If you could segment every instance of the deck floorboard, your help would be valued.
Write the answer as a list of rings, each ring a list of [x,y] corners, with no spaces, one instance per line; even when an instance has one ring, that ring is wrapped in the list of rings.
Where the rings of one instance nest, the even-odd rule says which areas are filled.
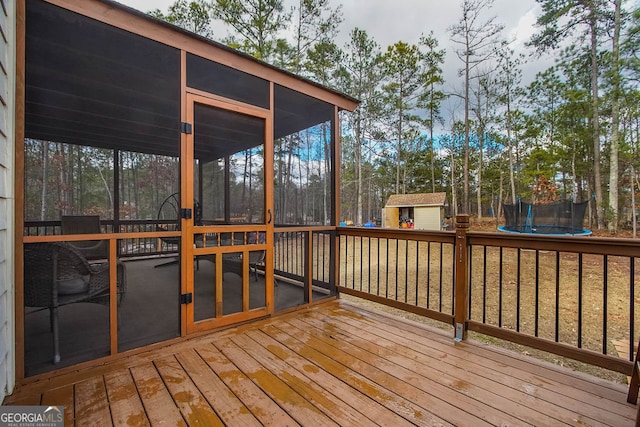
[[[65,406],[65,425],[241,425],[245,426],[428,425],[518,425],[626,426],[635,424],[636,407],[626,402],[627,387],[471,340],[456,344],[448,333],[411,321],[348,303],[337,301],[204,335],[92,368],[54,372],[50,377],[24,381],[4,403],[11,405],[40,404]]]

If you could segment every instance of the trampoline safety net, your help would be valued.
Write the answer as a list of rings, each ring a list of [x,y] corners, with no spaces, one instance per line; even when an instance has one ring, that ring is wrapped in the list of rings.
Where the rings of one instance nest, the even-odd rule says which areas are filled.
[[[532,204],[521,201],[515,204],[503,204],[505,219],[505,224],[504,229],[508,231],[524,233],[555,234],[576,234],[583,233],[584,216],[588,205],[588,201],[580,203],[574,203],[570,201],[560,201],[543,204]]]

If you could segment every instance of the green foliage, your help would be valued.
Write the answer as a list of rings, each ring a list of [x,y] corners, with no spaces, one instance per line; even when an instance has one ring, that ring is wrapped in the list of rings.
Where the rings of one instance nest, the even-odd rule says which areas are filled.
[[[232,27],[236,33],[235,37],[230,39],[233,45],[238,47],[246,53],[262,60],[269,60],[276,47],[278,32],[286,27],[291,15],[284,10],[283,0],[213,0],[211,4],[214,16]]]
[[[167,14],[163,14],[158,8],[148,13],[154,17],[168,22],[205,37],[213,38],[213,32],[210,26],[212,18],[212,9],[209,3],[204,0],[194,0],[190,1],[184,0],[177,0],[173,5],[169,6]]]
[[[376,217],[391,193],[446,190],[455,203],[480,192],[484,209],[496,203],[496,197],[511,198],[510,173],[514,180],[514,196],[530,196],[530,184],[541,174],[555,182],[561,194],[584,199],[593,194],[596,182],[608,183],[595,175],[596,149],[603,151],[598,166],[606,177],[610,169],[612,126],[620,119],[620,195],[628,195],[633,181],[631,165],[640,170],[638,87],[640,74],[640,10],[636,2],[624,2],[619,61],[614,60],[612,43],[614,2],[605,0],[538,0],[537,31],[528,43],[534,54],[555,51],[556,65],[539,73],[529,87],[523,87],[520,70],[527,59],[496,38],[503,27],[492,18],[486,19],[484,14],[494,3],[490,0],[464,0],[461,20],[448,28],[462,64],[460,75],[465,77],[466,93],[456,95],[465,101],[465,118],[461,121],[463,104],[456,105],[454,97],[446,113],[449,131],[444,131],[443,104],[446,98],[444,88],[462,84],[443,80],[444,53],[432,32],[422,36],[416,45],[402,40],[390,46],[381,46],[364,29],[352,28],[347,44],[339,46],[334,43],[343,20],[341,6],[332,7],[332,0],[296,0],[288,10],[283,0],[177,0],[165,14],[156,9],[152,15],[211,38],[211,20],[219,20],[231,30],[222,42],[274,65],[336,89],[362,101],[356,112],[342,115],[342,205],[346,217],[357,222]],[[315,165],[304,165],[304,137],[276,140],[275,178],[282,197],[291,198],[289,204],[311,203],[307,211],[312,218],[320,218],[311,195],[324,191],[325,178]],[[309,198],[305,194],[295,174],[303,174],[308,181]],[[329,156],[326,145],[321,156]],[[620,205],[629,207],[623,196]]]

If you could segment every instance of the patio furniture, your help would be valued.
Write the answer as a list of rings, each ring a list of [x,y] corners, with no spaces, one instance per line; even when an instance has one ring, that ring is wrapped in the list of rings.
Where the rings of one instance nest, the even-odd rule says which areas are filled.
[[[258,278],[257,273],[257,266],[263,264],[264,264],[266,253],[265,249],[260,251],[251,251],[249,254],[249,271],[253,270],[256,282]],[[266,240],[266,234],[263,232],[256,232],[250,234],[248,240],[248,244],[264,244]]]
[[[253,268],[254,275],[256,282],[258,279],[257,270],[257,266],[263,264],[266,256],[266,250],[262,250],[260,251],[253,251],[249,253],[249,266],[250,272]]]
[[[180,194],[176,192],[167,197],[160,206],[157,218],[158,222],[156,226],[156,231],[168,232],[171,231],[180,231],[181,207],[179,198]],[[202,225],[202,208],[199,202],[194,199],[193,213],[194,225],[198,226]],[[160,237],[163,244],[169,247],[179,245],[181,236],[170,236],[168,237]],[[172,260],[155,266],[154,268],[177,264],[180,260],[176,258]]]
[[[61,216],[61,228],[62,234],[102,234],[100,219],[99,215],[80,215],[78,216]],[[91,241],[82,241],[68,242],[73,246],[88,260],[94,260],[107,259],[109,251],[108,245],[108,241],[104,240],[95,240]]]
[[[58,321],[58,308],[65,305],[76,303],[91,303],[109,305],[110,301],[109,292],[110,278],[109,263],[94,263],[90,264],[77,248],[66,242],[56,242],[52,243],[33,243],[24,245],[24,301],[25,307],[47,308],[50,312],[50,324],[53,335],[53,344],[54,350],[53,363],[57,364],[60,360]],[[117,262],[117,301],[118,305],[122,302],[126,289],[126,271],[123,263]]]

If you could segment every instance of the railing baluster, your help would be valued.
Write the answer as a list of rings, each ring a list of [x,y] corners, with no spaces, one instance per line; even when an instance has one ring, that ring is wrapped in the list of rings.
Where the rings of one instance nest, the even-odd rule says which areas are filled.
[[[442,312],[442,298],[443,292],[442,294],[443,288],[443,245],[444,244],[440,243],[439,264],[440,277],[439,284],[439,299],[438,297],[439,302],[438,311]]]
[[[471,304],[473,297],[473,256],[474,252],[475,252],[473,247],[472,246],[469,250],[469,290],[467,313],[469,313],[469,319],[471,319]]]
[[[629,314],[629,352],[628,350],[629,357],[629,361],[633,361],[634,359],[633,355],[635,346],[635,311],[634,309],[635,305],[635,265],[636,257],[630,257],[630,282],[629,287],[630,291],[629,296],[630,305]]]
[[[388,263],[389,262],[385,263],[385,274],[386,278],[385,289],[385,298],[389,298],[389,270]],[[389,258],[389,239],[386,239],[386,255],[387,261]]]
[[[454,314],[455,300],[455,268],[452,268],[451,276],[451,280],[452,288],[451,295],[452,299],[451,304],[451,312],[452,316]],[[454,248],[452,246],[452,253],[454,252]],[[441,272],[442,270],[442,264],[441,266]],[[455,262],[455,259],[452,261]],[[442,277],[442,272],[441,275]]]
[[[517,247],[517,263],[516,286],[516,296],[517,294],[516,303],[516,331],[520,333],[520,327],[521,305],[521,249]]]
[[[499,294],[498,315],[499,317],[498,326],[502,328],[502,322],[503,314],[502,316],[503,308],[503,247],[500,247],[499,256]]]
[[[427,279],[426,300],[426,308],[430,308],[430,297],[431,289],[430,285],[431,267],[431,242],[427,242]]]
[[[380,293],[380,238],[376,238],[377,254],[377,279],[376,283],[378,284],[377,287],[377,294],[379,297]]]
[[[345,242],[344,248],[345,247],[344,268],[344,283],[348,285],[348,242],[349,236],[345,236],[344,242]]]
[[[578,348],[582,348],[582,329],[583,307],[583,254],[581,251],[578,255],[578,323],[577,327],[578,339]]]
[[[396,244],[395,253],[395,291],[394,300],[398,301],[398,287],[399,259],[399,240],[395,239]]]
[[[559,342],[559,320],[560,312],[559,308],[560,302],[560,252],[556,251],[556,260],[555,283],[556,288],[555,297],[555,342]]]
[[[415,280],[415,300],[414,305],[418,306],[419,296],[419,280],[418,282],[419,272],[420,258],[419,253],[420,243],[415,241],[416,245],[416,255],[415,260],[416,258]]]
[[[539,335],[539,250],[536,250],[535,253],[535,303],[534,324],[535,322],[534,330],[534,334],[537,338]]]
[[[367,270],[368,284],[368,293],[371,293],[371,265],[371,248],[372,244],[371,237],[369,237],[368,240],[368,266]]]
[[[363,284],[363,237],[359,237],[360,254],[360,258],[358,263],[360,266],[360,290],[362,290]]]
[[[607,329],[608,307],[608,256],[604,254],[603,259],[604,268],[603,273],[603,335],[602,340],[603,346],[602,351],[606,356],[607,352]]]
[[[404,302],[407,303],[408,301],[408,276],[409,254],[409,241],[407,238],[405,241],[405,278],[404,283],[405,281],[404,294]]]
[[[487,299],[486,301],[487,293],[487,246],[483,244],[483,280],[482,278],[483,283],[482,306],[482,318],[483,323],[486,323],[486,317]]]

